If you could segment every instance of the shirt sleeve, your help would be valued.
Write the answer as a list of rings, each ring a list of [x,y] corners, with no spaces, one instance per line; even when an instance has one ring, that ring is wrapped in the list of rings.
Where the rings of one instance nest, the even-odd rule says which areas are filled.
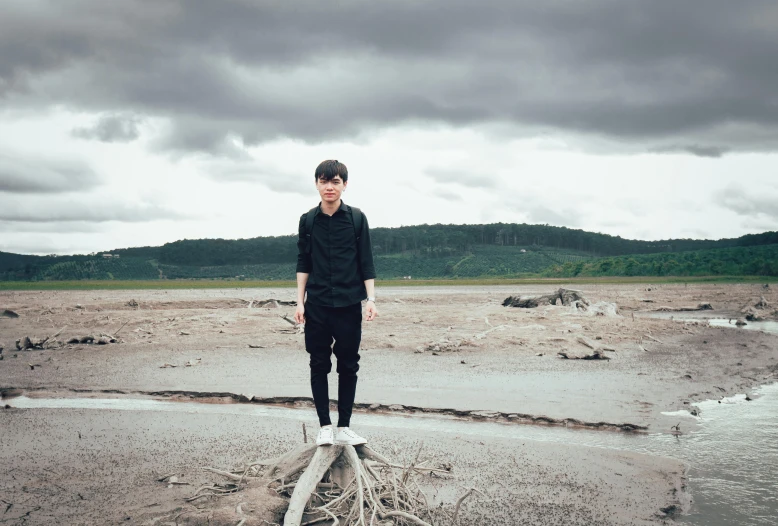
[[[362,232],[360,236],[359,246],[360,262],[363,280],[374,279],[376,278],[372,248],[367,217],[363,215]]]
[[[310,274],[312,267],[311,255],[306,252],[306,237],[305,226],[306,214],[303,214],[300,219],[298,230],[298,242],[297,240],[298,254],[296,272]]]

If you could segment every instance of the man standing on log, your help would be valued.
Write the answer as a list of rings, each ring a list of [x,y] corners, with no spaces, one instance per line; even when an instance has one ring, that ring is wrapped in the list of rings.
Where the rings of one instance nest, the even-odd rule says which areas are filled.
[[[300,217],[299,228],[297,274],[297,307],[294,318],[297,323],[305,324],[305,347],[310,356],[311,385],[314,402],[321,427],[317,437],[317,445],[348,444],[353,446],[368,442],[349,428],[356,389],[362,319],[362,303],[365,299],[365,321],[372,321],[377,315],[375,303],[375,272],[367,219],[359,209],[347,205],[340,199],[348,184],[348,172],[346,166],[336,160],[325,160],[315,170],[316,187],[321,198],[321,203]],[[333,429],[329,414],[328,374],[331,370],[331,355],[333,351],[337,359],[338,387],[338,429]]]

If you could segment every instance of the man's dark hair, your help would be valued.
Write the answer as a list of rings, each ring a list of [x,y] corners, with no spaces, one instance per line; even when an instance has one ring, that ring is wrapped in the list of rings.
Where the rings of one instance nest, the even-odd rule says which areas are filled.
[[[340,176],[343,182],[348,181],[348,171],[346,166],[337,160],[325,160],[318,165],[315,172],[315,180],[318,181],[322,179],[326,181],[331,181],[335,176]]]

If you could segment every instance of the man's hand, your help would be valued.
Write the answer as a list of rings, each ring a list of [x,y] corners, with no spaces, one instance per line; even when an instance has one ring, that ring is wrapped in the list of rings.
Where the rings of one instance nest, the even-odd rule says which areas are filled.
[[[366,304],[366,321],[370,321],[374,320],[377,315],[377,310],[374,302],[372,301],[367,301]]]
[[[300,303],[298,303],[294,316],[294,320],[299,326],[299,324],[303,324],[305,323],[305,319],[304,312],[305,312],[304,305]]]

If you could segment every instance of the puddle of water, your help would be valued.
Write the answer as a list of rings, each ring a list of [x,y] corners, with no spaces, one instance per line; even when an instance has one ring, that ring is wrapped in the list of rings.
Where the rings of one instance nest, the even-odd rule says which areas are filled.
[[[725,327],[734,329],[755,330],[774,334],[778,334],[778,322],[774,321],[769,321],[747,322],[747,325],[739,327],[735,324],[737,318],[720,318],[706,317],[699,312],[688,313],[668,312],[656,312],[648,314],[648,318],[667,319],[673,318],[674,321],[685,323],[706,323],[712,327]]]
[[[664,433],[650,434],[632,434],[551,427],[468,421],[439,415],[411,415],[359,414],[360,426],[420,430],[478,437],[490,436],[508,439],[541,441],[629,451],[675,458],[689,463],[689,488],[695,501],[694,513],[679,520],[684,523],[697,525],[732,524],[760,526],[775,525],[778,514],[778,383],[757,390],[761,397],[746,403],[744,396],[732,397],[722,404],[717,401],[701,402],[701,430],[677,436]],[[236,414],[257,417],[265,416],[305,421],[311,421],[311,410],[248,404],[211,404],[140,399],[97,399],[88,398],[51,399],[19,397],[12,400],[12,405],[19,408],[75,408],[144,411],[166,411],[217,414]]]
[[[556,426],[523,425],[466,420],[453,416],[433,414],[416,414],[412,416],[360,413],[359,418],[360,426],[380,428],[389,428],[439,432],[457,435],[488,436],[499,438],[566,443],[580,443],[585,436],[585,445],[596,447],[617,447],[623,437],[630,435],[613,432],[572,429]],[[92,398],[30,398],[23,396],[10,400],[13,407],[27,409],[43,408],[52,409],[101,409],[139,411],[175,412],[206,414],[230,414],[257,417],[273,417],[307,422],[312,419],[312,410],[253,404],[211,404],[199,402],[125,398],[104,399]]]
[[[772,321],[763,321],[759,322],[746,322],[749,323],[741,328],[748,330],[756,330],[768,333],[778,334],[778,322]],[[708,321],[710,326],[717,327],[733,327],[738,328],[734,323],[734,319],[731,324],[728,319],[710,319]]]

